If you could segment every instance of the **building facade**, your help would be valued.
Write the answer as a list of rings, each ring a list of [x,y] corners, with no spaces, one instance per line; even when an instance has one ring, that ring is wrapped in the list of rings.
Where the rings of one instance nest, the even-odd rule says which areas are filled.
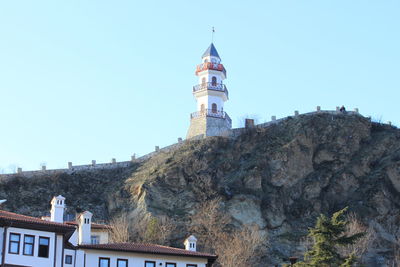
[[[224,133],[232,128],[232,122],[229,116],[224,110],[224,104],[229,98],[227,87],[223,82],[226,78],[226,71],[221,61],[220,57],[213,43],[211,44],[204,53],[202,57],[202,63],[197,65],[195,73],[198,77],[199,84],[193,87],[193,94],[196,100],[197,104],[196,112],[192,113],[190,117],[191,121],[187,136],[188,139],[196,137],[219,136],[224,135]]]
[[[57,196],[52,199],[51,216],[39,218],[22,215],[6,211],[0,210],[0,267],[157,267],[210,267],[216,259],[215,255],[197,252],[195,248],[197,240],[191,235],[185,242],[185,249],[175,248],[150,244],[122,243],[109,243],[109,235],[110,226],[92,223],[92,213],[85,211],[78,216],[76,221],[64,221],[65,197]]]

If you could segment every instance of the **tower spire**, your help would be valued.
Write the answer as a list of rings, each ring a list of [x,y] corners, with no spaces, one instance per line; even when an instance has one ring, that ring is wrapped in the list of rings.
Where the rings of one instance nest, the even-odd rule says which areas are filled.
[[[213,25],[212,30],[212,38],[211,43],[215,42],[214,41],[214,37],[215,29]]]

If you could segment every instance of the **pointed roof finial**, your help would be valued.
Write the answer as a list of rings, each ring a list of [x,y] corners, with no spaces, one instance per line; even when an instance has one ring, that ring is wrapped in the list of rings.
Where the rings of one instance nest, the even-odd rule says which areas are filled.
[[[220,58],[218,53],[214,45],[213,44],[212,42],[210,45],[204,53],[203,52],[202,58],[209,56],[213,56],[219,58]]]
[[[212,30],[212,38],[211,43],[213,43],[215,30],[213,25]]]

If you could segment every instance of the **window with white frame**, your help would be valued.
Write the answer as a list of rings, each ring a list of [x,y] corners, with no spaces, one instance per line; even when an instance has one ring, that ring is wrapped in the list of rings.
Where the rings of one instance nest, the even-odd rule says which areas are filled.
[[[156,262],[154,261],[145,261],[145,267],[155,267],[156,266]]]
[[[9,253],[12,254],[19,254],[20,242],[20,234],[14,233],[10,233],[9,240]]]
[[[176,267],[176,263],[172,263],[168,262],[166,263],[166,267]]]
[[[66,255],[65,258],[65,264],[72,264],[73,259],[72,255]]]
[[[117,267],[128,267],[128,260],[126,259],[117,259]]]
[[[100,236],[96,235],[91,235],[91,244],[99,244],[100,242]]]
[[[49,251],[50,239],[47,237],[39,237],[39,242],[38,257],[48,258],[49,256]]]
[[[31,235],[24,235],[23,255],[32,256],[33,256],[34,252],[34,244],[35,236]]]
[[[110,267],[110,258],[99,258],[99,267]]]

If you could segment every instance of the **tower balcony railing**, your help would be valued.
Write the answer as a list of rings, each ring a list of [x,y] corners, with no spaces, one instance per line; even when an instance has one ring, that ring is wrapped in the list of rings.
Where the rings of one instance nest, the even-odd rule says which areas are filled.
[[[195,73],[196,75],[200,72],[207,70],[214,70],[223,72],[226,77],[226,71],[223,65],[223,64],[209,62],[205,62],[207,63],[204,63],[197,65]]]
[[[217,83],[207,82],[206,83],[202,83],[195,86],[193,86],[193,93],[200,91],[207,90],[213,90],[218,91],[225,92],[228,98],[228,91],[225,85],[221,83]]]
[[[217,110],[207,109],[205,109],[203,110],[191,113],[190,118],[191,116],[191,119],[195,118],[204,117],[211,117],[225,119],[231,124],[232,122],[231,118],[229,116],[226,112]]]

